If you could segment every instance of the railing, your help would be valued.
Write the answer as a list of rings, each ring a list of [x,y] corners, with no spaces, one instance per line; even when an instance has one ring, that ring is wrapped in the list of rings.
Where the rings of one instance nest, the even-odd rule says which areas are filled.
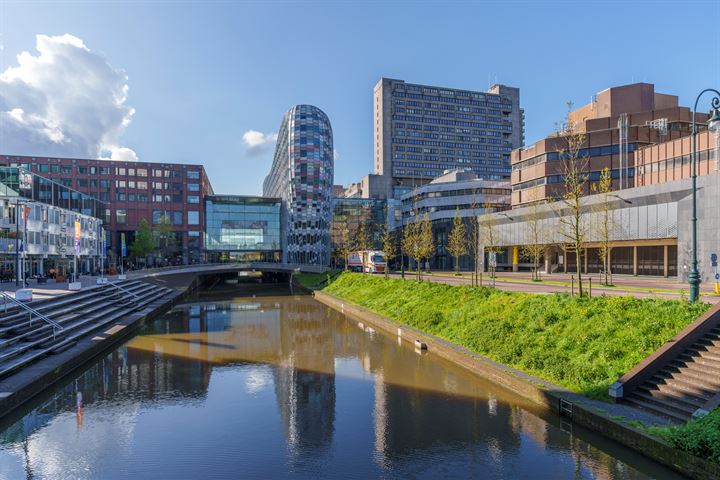
[[[53,320],[48,317],[37,310],[27,305],[4,292],[0,292],[5,300],[5,310],[7,310],[7,301],[9,300],[17,305],[22,309],[30,313],[30,325],[32,325],[33,315],[35,315],[53,327],[53,340],[58,330],[62,330],[63,328],[60,324]]]
[[[141,298],[138,295],[120,286],[116,283],[109,282],[105,285],[107,285],[111,286],[132,296],[137,299]]]

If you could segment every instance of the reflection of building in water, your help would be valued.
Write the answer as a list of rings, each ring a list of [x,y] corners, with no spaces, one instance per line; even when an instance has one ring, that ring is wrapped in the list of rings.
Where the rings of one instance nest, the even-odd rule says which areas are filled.
[[[298,298],[281,304],[283,321],[280,335],[283,354],[283,359],[274,372],[276,395],[290,450],[298,456],[309,457],[319,448],[329,447],[332,441],[335,417],[335,380],[333,339],[334,335],[333,323],[328,321],[324,314],[325,308],[316,302]]]

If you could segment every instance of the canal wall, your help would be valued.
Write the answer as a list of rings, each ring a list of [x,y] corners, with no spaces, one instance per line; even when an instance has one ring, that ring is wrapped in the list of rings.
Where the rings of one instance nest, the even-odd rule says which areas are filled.
[[[18,372],[0,381],[0,419],[4,418],[35,397],[45,391],[88,363],[129,338],[145,322],[157,317],[196,291],[198,284],[197,274],[191,274],[180,274],[171,278],[166,277],[162,280],[150,279],[146,281],[170,288],[175,291],[166,297],[150,304],[141,310],[130,314],[101,331],[84,337],[71,347],[57,354],[49,356],[29,365]]]
[[[649,435],[643,431],[632,426],[627,422],[647,420],[640,411],[623,405],[611,404],[593,400],[523,372],[493,361],[452,343],[368,310],[357,305],[319,290],[312,292],[316,300],[369,326],[382,330],[419,348],[426,347],[429,352],[450,361],[511,391],[547,410],[557,414],[607,437],[689,477],[704,480],[715,479],[720,480],[720,465],[712,463],[675,448],[663,440]]]

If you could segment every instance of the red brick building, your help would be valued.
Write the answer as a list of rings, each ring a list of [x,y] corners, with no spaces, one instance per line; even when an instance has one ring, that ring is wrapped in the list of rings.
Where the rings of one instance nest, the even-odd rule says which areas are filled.
[[[115,254],[120,253],[120,234],[125,233],[128,247],[132,242],[143,217],[152,225],[158,225],[164,217],[171,224],[176,236],[175,248],[168,252],[168,262],[200,262],[203,249],[204,213],[203,196],[213,194],[212,186],[202,165],[115,161],[91,159],[79,159],[0,155],[0,165],[19,166],[79,191],[89,194],[106,203],[108,207],[102,219],[109,233],[108,249]]]

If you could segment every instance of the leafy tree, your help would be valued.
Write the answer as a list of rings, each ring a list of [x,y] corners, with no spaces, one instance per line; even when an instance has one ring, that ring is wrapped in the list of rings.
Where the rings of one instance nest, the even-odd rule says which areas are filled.
[[[453,220],[453,227],[449,237],[447,250],[455,258],[455,271],[459,273],[459,257],[466,254],[468,249],[467,229],[460,215],[459,208],[458,206],[456,209],[456,214]]]
[[[592,192],[601,195],[601,201],[596,208],[596,221],[594,227],[600,242],[599,248],[599,252],[603,262],[604,280],[604,285],[612,285],[611,261],[611,240],[615,226],[613,214],[611,207],[612,178],[610,170],[606,167],[601,172],[599,181],[592,185]]]
[[[357,250],[364,251],[371,250],[373,247],[373,238],[372,225],[368,221],[364,221],[359,224],[357,229],[354,243]],[[363,273],[365,273],[366,268],[366,255],[363,253],[362,258]]]
[[[382,241],[383,254],[384,254],[386,262],[385,274],[385,278],[388,278],[390,261],[397,256],[397,251],[396,236],[394,231],[390,230],[389,225],[386,224],[383,230],[381,239]]]
[[[339,238],[336,238],[335,255],[336,259],[341,259],[344,265],[344,268],[347,272],[348,268],[348,256],[354,249],[350,239],[350,235],[348,227],[345,224],[340,227],[339,234]]]
[[[144,258],[153,252],[155,245],[152,232],[149,224],[146,219],[141,219],[138,230],[136,232],[135,238],[130,248],[131,255],[137,258]]]
[[[170,252],[174,250],[177,244],[177,238],[170,218],[166,215],[162,215],[159,222],[155,227],[153,231],[154,241],[155,239],[155,245],[159,252],[161,257],[165,257],[169,255]]]
[[[415,260],[417,264],[417,279],[420,280],[420,276],[419,269],[421,249],[420,246],[420,227],[418,222],[412,222],[405,226],[402,242],[404,252]]]
[[[432,231],[432,223],[429,218],[429,214],[426,213],[423,218],[419,223],[418,234],[418,258],[421,262],[430,260],[429,259],[434,255],[435,251],[434,237]],[[418,278],[420,278],[420,264],[418,264]]]

